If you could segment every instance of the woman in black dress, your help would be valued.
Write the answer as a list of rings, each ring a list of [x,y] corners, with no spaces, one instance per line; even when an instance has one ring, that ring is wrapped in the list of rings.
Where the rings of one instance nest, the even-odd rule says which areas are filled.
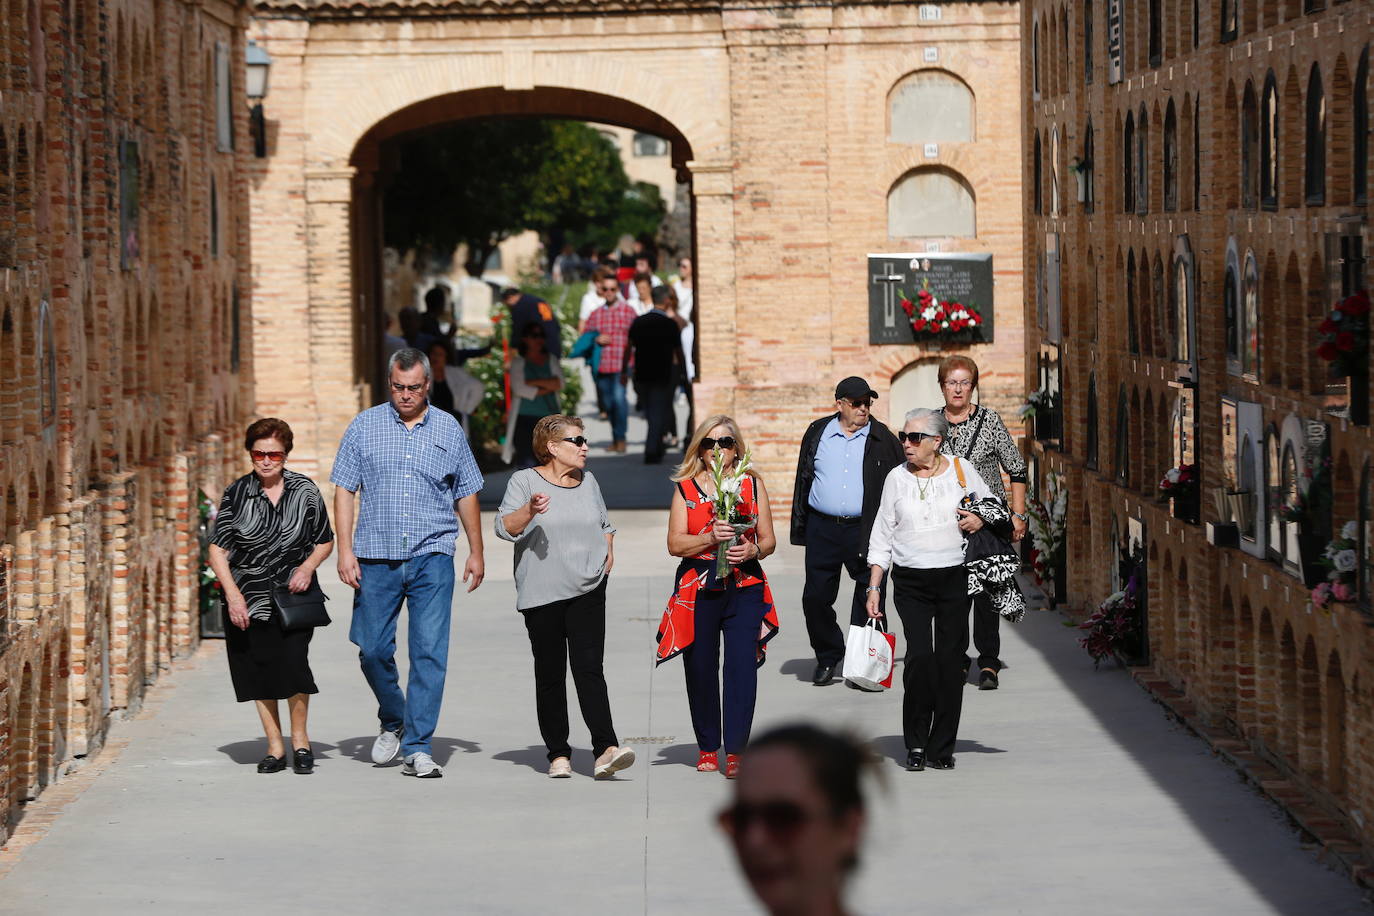
[[[209,551],[210,564],[223,586],[226,603],[226,645],[231,676],[238,702],[255,701],[268,743],[268,754],[257,766],[260,774],[283,770],[287,762],[277,701],[288,700],[295,773],[311,773],[314,763],[306,726],[309,695],[318,692],[307,658],[312,628],[284,632],[274,617],[273,588],[282,585],[297,593],[308,590],[318,566],[333,552],[333,534],[320,492],[309,478],[284,468],[294,440],[290,427],[281,419],[267,418],[252,423],[244,437],[254,470],[231,484],[223,495]]]

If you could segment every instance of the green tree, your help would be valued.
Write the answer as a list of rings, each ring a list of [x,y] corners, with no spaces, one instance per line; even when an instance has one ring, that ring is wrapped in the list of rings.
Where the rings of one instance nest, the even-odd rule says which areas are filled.
[[[384,191],[384,232],[386,244],[400,250],[415,249],[429,256],[445,256],[461,243],[467,247],[465,270],[477,277],[498,245],[508,237],[530,229],[545,235],[556,229],[579,235],[592,226],[612,224],[626,206],[630,185],[614,145],[586,123],[559,120],[509,119],[454,123],[399,142],[392,150],[394,166]]]

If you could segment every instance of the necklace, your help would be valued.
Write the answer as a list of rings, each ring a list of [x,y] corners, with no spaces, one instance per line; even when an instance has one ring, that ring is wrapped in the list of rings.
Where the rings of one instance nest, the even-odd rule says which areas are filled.
[[[912,474],[915,478],[920,500],[925,501],[933,484],[932,482],[939,469],[940,463],[940,459],[937,455],[937,460],[930,477],[926,478],[927,483],[923,486],[921,482],[923,478]]]

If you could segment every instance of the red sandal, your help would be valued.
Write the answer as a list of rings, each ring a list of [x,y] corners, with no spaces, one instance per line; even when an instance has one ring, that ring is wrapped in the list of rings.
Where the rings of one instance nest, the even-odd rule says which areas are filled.
[[[727,779],[735,779],[738,775],[740,763],[740,756],[736,754],[726,754],[726,762],[725,775]]]
[[[700,772],[715,772],[719,770],[718,753],[701,751],[696,768]]]

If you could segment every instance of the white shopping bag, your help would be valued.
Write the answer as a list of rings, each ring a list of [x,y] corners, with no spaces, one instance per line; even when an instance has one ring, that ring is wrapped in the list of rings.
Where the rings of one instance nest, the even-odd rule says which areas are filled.
[[[844,679],[865,690],[877,692],[892,686],[895,655],[895,635],[880,629],[878,620],[871,618],[866,626],[851,625],[848,632],[843,669]]]

